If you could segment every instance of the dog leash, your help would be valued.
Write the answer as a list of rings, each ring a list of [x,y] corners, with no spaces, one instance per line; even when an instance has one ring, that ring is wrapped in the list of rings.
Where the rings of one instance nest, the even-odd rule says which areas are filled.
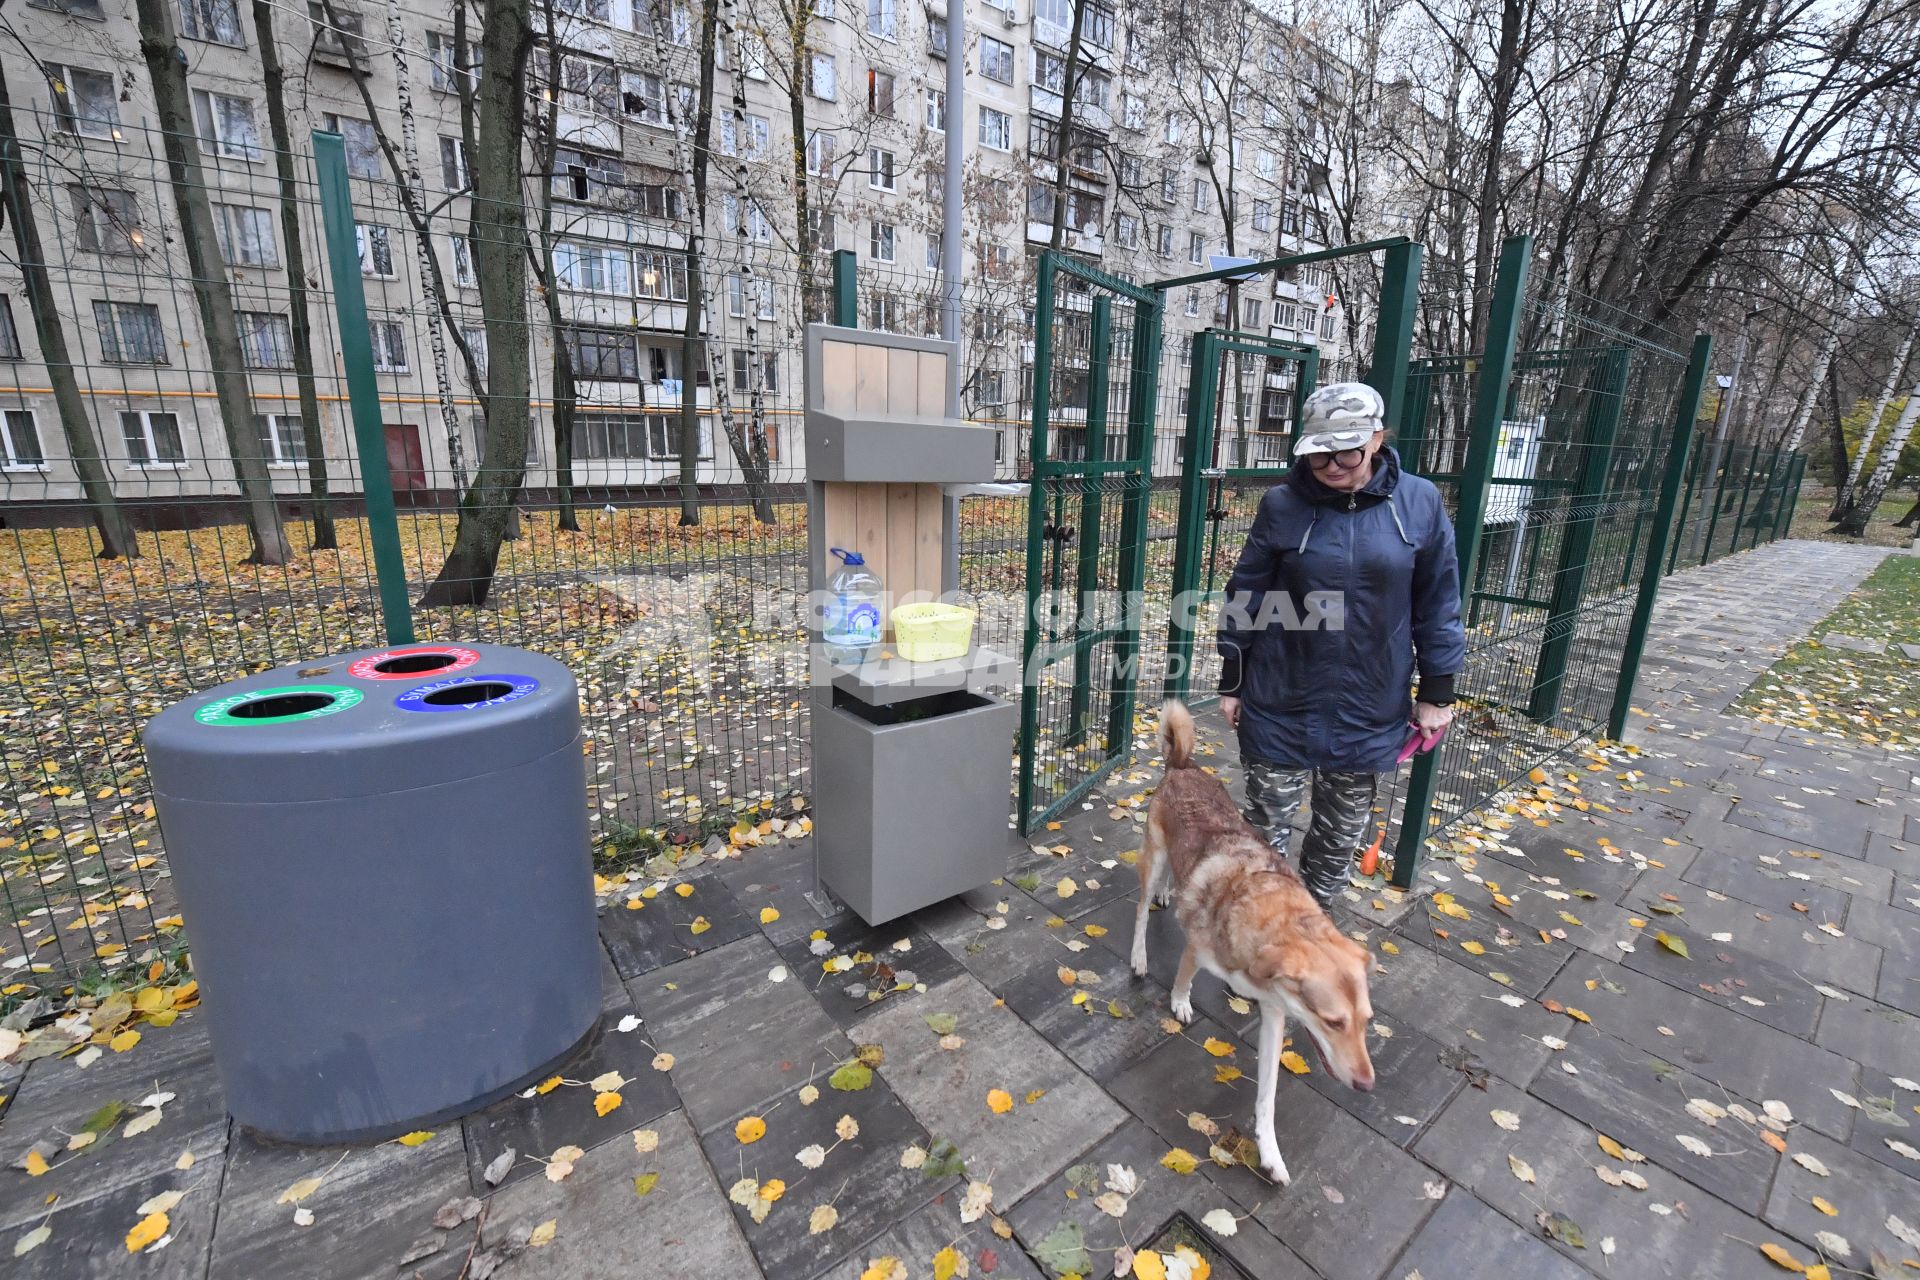
[[[1395,766],[1404,765],[1416,755],[1431,752],[1445,735],[1448,726],[1443,726],[1429,736],[1416,725],[1412,725],[1412,732],[1396,757]],[[1391,820],[1392,797],[1390,791],[1388,808],[1378,823],[1374,840],[1361,854],[1359,860],[1361,876],[1370,878],[1377,874],[1385,835]]]

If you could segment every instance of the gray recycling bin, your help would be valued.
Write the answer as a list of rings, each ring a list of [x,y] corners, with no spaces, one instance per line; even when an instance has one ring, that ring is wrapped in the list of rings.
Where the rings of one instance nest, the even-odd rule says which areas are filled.
[[[448,1120],[540,1080],[592,1032],[602,1005],[577,684],[564,665],[535,653],[497,646],[424,644],[328,657],[235,680],[175,704],[151,720],[144,735],[157,808],[230,1115],[268,1138],[310,1144],[378,1140]]]

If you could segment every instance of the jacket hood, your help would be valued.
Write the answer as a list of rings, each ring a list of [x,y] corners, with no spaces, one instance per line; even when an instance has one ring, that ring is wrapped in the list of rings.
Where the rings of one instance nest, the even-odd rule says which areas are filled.
[[[1303,455],[1296,460],[1288,479],[1289,486],[1304,500],[1317,506],[1344,504],[1350,495],[1346,492],[1332,489],[1320,480]],[[1376,456],[1374,472],[1367,484],[1358,492],[1361,497],[1377,500],[1389,497],[1399,485],[1402,469],[1397,452],[1391,445],[1384,445]]]

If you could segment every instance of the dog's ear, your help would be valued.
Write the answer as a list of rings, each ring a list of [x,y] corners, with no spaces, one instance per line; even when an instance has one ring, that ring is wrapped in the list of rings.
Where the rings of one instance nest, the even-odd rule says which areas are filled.
[[[1308,969],[1308,960],[1303,948],[1299,944],[1291,942],[1277,942],[1264,945],[1257,954],[1252,974],[1258,982],[1270,982],[1277,976],[1296,983],[1305,978]]]

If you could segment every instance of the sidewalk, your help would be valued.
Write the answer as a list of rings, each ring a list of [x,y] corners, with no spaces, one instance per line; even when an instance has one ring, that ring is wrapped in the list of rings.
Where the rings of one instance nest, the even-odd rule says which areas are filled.
[[[1155,914],[1151,981],[1128,973],[1139,815],[1158,771],[1142,760],[1034,849],[1022,846],[1004,886],[873,931],[847,916],[822,922],[801,898],[811,879],[804,843],[700,869],[687,897],[664,891],[636,912],[606,898],[603,1031],[558,1088],[502,1103],[415,1145],[314,1151],[267,1146],[228,1128],[197,1015],[83,1068],[66,1059],[29,1064],[0,1120],[0,1252],[11,1276],[350,1277],[865,1277],[1113,1275],[1116,1251],[1204,1243],[1217,1278],[1363,1280],[1784,1275],[1759,1247],[1866,1275],[1920,1255],[1920,761],[1727,717],[1722,708],[1871,570],[1881,550],[1786,541],[1669,578],[1635,707],[1632,757],[1591,751],[1427,866],[1423,886],[1452,902],[1353,895],[1341,916],[1375,952],[1375,1092],[1351,1094],[1313,1068],[1281,1077],[1277,1125],[1292,1187],[1207,1159],[1252,1127],[1255,1015],[1202,976],[1194,1025],[1166,1030],[1176,931],[1168,913]],[[35,1178],[15,1166],[35,1141],[83,1131],[100,1135]],[[126,1234],[170,1190],[165,1247],[132,1254]],[[602,1118],[586,1081],[617,1071],[622,1104]],[[1209,760],[1237,787],[1232,748],[1206,716]],[[166,1095],[157,1123],[128,1135],[154,1095]],[[1198,1157],[1189,1174],[1162,1163],[1175,1148]],[[16,1260],[12,1252],[44,1222],[48,1237]]]

